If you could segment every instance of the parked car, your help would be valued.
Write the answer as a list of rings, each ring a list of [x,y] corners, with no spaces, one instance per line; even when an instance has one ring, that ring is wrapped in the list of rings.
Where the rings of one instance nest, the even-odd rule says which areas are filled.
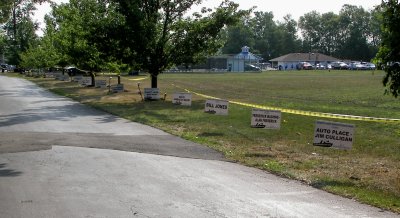
[[[354,70],[366,70],[367,68],[365,64],[361,62],[353,62],[349,64],[349,69]]]
[[[0,71],[4,73],[5,72],[7,72],[8,68],[9,67],[5,64],[1,64],[1,70]]]
[[[15,67],[14,70],[14,72],[22,74],[25,73],[26,69],[25,68]]]
[[[315,67],[315,69],[321,69],[319,70],[323,69],[327,69],[327,67],[325,65],[321,64],[316,64]]]
[[[246,64],[244,68],[245,71],[261,71],[261,68],[258,67],[254,65],[250,64]]]
[[[341,69],[341,70],[345,69],[349,69],[349,67],[346,63],[342,62],[334,62],[331,64],[333,69]]]
[[[302,70],[311,70],[313,69],[313,65],[312,65],[308,62],[301,62],[297,65],[297,69]]]
[[[68,67],[64,69],[66,70],[66,71],[69,76],[83,75],[87,75],[87,72],[86,72],[75,67]]]
[[[371,70],[375,70],[376,68],[375,64],[371,63],[367,63],[365,64],[366,68],[366,69]]]

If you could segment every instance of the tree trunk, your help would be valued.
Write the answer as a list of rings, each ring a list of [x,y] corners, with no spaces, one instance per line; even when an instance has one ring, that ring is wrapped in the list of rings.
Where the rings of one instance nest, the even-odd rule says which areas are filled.
[[[157,88],[157,76],[152,74],[151,75],[151,87],[153,88]]]
[[[88,87],[95,87],[95,73],[91,71],[90,74],[91,80],[92,82],[90,86]]]
[[[15,43],[17,39],[16,40],[17,30],[16,14],[16,3],[14,2],[12,14],[13,18],[12,16],[13,22],[13,39]]]

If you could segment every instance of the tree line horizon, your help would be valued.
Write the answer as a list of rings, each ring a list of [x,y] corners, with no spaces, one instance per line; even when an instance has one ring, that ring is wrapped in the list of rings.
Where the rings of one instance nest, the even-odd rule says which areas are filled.
[[[105,70],[119,72],[129,69],[142,70],[149,73],[152,78],[152,87],[157,87],[157,76],[165,70],[177,65],[189,66],[202,61],[208,56],[219,54],[229,54],[238,53],[241,47],[246,45],[266,61],[290,53],[321,53],[341,59],[363,61],[370,61],[375,58],[385,39],[384,25],[389,6],[395,7],[399,4],[397,0],[388,0],[373,9],[366,10],[361,6],[345,4],[337,15],[333,12],[321,13],[314,11],[304,14],[296,22],[289,13],[280,21],[275,21],[273,12],[256,11],[252,8],[248,10],[240,10],[238,4],[227,0],[221,0],[220,6],[214,9],[203,8],[200,12],[196,12],[191,16],[186,15],[193,5],[201,4],[202,0],[183,0],[178,2],[166,0],[72,0],[68,3],[57,4],[51,3],[51,12],[45,16],[45,27],[42,38],[35,34],[39,27],[31,18],[36,3],[48,2],[48,0],[4,0],[0,6],[0,22],[2,30],[0,36],[0,53],[4,54],[10,64],[28,68],[42,68],[73,65],[92,72]]]

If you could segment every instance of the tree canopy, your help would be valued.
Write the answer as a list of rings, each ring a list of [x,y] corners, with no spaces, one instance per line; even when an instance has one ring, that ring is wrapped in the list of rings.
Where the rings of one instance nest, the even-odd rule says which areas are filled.
[[[8,61],[11,64],[19,65],[20,61],[20,54],[28,50],[30,46],[37,38],[35,31],[38,29],[38,24],[32,21],[32,16],[34,11],[36,10],[35,5],[37,3],[42,3],[48,0],[2,0],[2,3],[0,5],[0,23],[5,31],[5,35],[7,43],[5,50]]]
[[[228,0],[224,0],[216,10],[206,9],[204,7],[201,13],[195,13],[192,17],[187,15],[192,6],[201,3],[201,0],[184,0],[180,1],[162,0],[138,0],[134,1],[124,0],[115,0],[118,10],[125,19],[124,28],[120,35],[120,45],[129,49],[130,53],[127,57],[132,59],[142,69],[149,72],[152,78],[152,87],[157,87],[157,76],[165,70],[173,65],[177,65],[182,64],[189,65],[197,62],[206,56],[215,53],[222,45],[221,36],[220,32],[228,25],[232,25],[238,22],[241,17],[249,13],[248,11],[238,10],[238,5]]]
[[[382,8],[382,15],[383,19],[382,30],[382,41],[377,55],[375,61],[385,70],[386,74],[383,80],[383,83],[387,88],[386,92],[391,94],[395,97],[398,97],[400,93],[400,40],[399,42],[400,34],[400,3],[396,0],[387,0],[382,2],[381,6]]]
[[[358,6],[344,5],[338,14],[331,12],[321,14],[315,11],[306,14],[296,21],[289,14],[279,21],[275,21],[273,13],[249,10],[238,10],[238,4],[228,0],[221,0],[220,6],[214,9],[204,8],[193,15],[189,14],[192,7],[201,4],[202,0],[73,0],[60,5],[52,4],[52,12],[46,18],[46,29],[42,38],[35,35],[38,25],[32,21],[31,16],[36,4],[46,0],[4,0],[0,6],[0,20],[3,31],[1,36],[0,52],[7,52],[8,63],[36,67],[45,67],[74,65],[84,70],[93,71],[109,70],[120,71],[128,67],[147,72],[152,76],[152,86],[157,88],[157,76],[165,70],[175,65],[182,65],[188,67],[218,52],[233,54],[239,52],[242,46],[248,46],[267,61],[275,57],[294,52],[320,52],[342,59],[365,61],[370,61],[375,55],[381,42],[381,55],[388,46],[389,35],[382,41],[383,34],[390,34],[389,18],[384,13],[389,13],[389,9],[384,11],[391,4],[397,4],[397,1],[384,1],[382,6],[369,11]],[[394,75],[389,73],[384,84],[391,84]],[[385,17],[385,32],[380,28]],[[386,63],[383,56],[379,56],[382,63]],[[391,62],[398,61],[391,58]]]

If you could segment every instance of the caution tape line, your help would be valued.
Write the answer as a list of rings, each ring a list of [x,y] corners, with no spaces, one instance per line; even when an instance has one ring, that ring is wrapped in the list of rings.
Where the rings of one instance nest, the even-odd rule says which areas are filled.
[[[387,122],[400,122],[400,119],[386,118],[369,117],[363,116],[349,115],[339,114],[327,113],[317,112],[307,111],[288,109],[273,107],[266,106],[246,103],[234,101],[227,101],[233,104],[249,107],[254,108],[268,110],[278,110],[284,113],[294,114],[299,115],[316,117],[323,118],[330,118],[346,120],[364,121]],[[174,85],[176,87],[184,90],[187,92],[195,94],[201,97],[207,98],[210,99],[220,99],[220,98],[203,94],[199,93]]]
[[[139,81],[147,79],[149,77],[144,77],[144,78],[130,79],[128,80],[135,81]]]

